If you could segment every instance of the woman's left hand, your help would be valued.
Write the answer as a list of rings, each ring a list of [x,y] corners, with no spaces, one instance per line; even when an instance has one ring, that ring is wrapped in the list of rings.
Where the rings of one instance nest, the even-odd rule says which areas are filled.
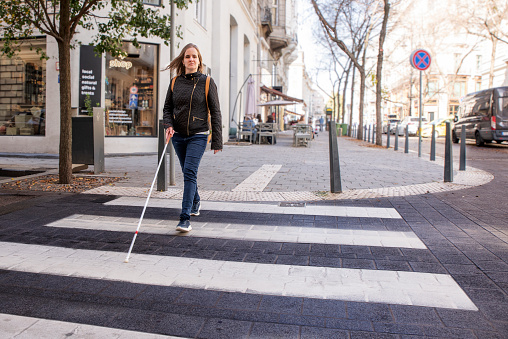
[[[213,150],[214,154],[218,153],[219,152],[223,150]]]

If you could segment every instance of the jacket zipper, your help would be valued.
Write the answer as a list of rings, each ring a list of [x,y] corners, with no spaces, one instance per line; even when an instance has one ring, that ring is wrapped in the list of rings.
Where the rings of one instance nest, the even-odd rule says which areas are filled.
[[[200,121],[204,121],[204,119],[197,117],[193,117],[193,121],[199,120]]]
[[[190,135],[190,119],[191,115],[192,101],[194,91],[198,82],[199,82],[199,77],[198,79],[194,84],[193,90],[191,94],[189,110],[188,121],[187,131],[187,135]]]

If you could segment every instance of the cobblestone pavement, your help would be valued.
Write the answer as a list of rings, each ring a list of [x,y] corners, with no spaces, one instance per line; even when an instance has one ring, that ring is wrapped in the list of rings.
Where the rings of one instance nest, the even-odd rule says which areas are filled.
[[[166,192],[157,192],[151,199],[128,264],[124,262],[143,207],[157,161],[154,155],[106,158],[107,175],[128,175],[119,183],[82,194],[47,194],[12,203],[19,208],[0,207],[0,337],[79,337],[158,338],[162,336],[204,338],[508,338],[508,202],[504,190],[508,183],[506,149],[502,144],[483,148],[468,147],[468,171],[456,174],[454,183],[444,185],[442,160],[434,162],[410,154],[374,147],[346,138],[338,138],[344,194],[328,194],[327,137],[323,132],[308,148],[291,148],[289,136],[280,136],[277,145],[228,146],[219,155],[205,154],[198,179],[203,198],[200,215],[192,218],[193,231],[182,235],[173,230],[178,220],[181,177],[177,175],[177,186]],[[34,166],[34,158],[0,158],[19,168]],[[53,159],[43,159],[36,165],[51,168]]]

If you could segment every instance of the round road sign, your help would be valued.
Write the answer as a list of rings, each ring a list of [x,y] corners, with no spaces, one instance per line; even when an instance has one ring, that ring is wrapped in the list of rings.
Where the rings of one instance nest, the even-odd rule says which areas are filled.
[[[410,58],[410,62],[413,67],[421,71],[423,71],[429,68],[431,63],[431,58],[430,53],[425,50],[421,49],[420,49],[413,51]]]

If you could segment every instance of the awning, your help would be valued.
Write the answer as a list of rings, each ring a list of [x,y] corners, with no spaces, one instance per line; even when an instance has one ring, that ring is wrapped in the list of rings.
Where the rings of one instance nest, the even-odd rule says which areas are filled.
[[[288,101],[292,101],[300,103],[304,103],[304,100],[292,97],[282,93],[282,92],[279,91],[265,86],[264,84],[262,87],[261,85],[261,90],[267,93],[274,95],[279,96],[284,99]]]
[[[273,100],[263,103],[257,105],[260,106],[284,106],[291,105],[300,104],[300,103],[292,101],[280,100]]]

